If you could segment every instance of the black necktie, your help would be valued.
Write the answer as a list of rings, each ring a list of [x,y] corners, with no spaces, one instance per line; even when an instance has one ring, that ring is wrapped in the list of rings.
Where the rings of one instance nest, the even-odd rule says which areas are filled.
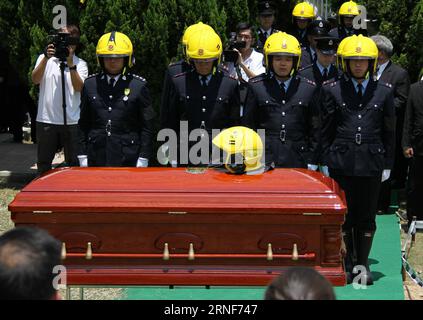
[[[110,78],[109,83],[109,87],[112,89],[114,86],[114,84],[116,80],[114,78]]]
[[[286,92],[285,83],[283,82],[280,83],[281,93],[284,98],[286,94]]]
[[[328,71],[327,68],[324,68],[323,73],[323,80],[327,80],[328,75]]]
[[[207,76],[201,76],[201,79],[202,87],[205,88],[207,87]]]
[[[361,83],[357,85],[358,92],[357,93],[357,94],[360,100],[363,96],[363,87]]]
[[[313,56],[313,61],[314,63],[317,59],[317,55],[314,51]]]

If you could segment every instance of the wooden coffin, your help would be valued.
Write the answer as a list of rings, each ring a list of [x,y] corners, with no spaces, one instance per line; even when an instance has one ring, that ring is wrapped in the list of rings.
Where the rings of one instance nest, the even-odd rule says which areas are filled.
[[[310,266],[322,273],[335,285],[345,285],[345,276],[341,255],[341,226],[344,221],[346,206],[344,195],[335,182],[319,173],[301,169],[278,169],[259,175],[232,175],[215,169],[155,168],[65,168],[51,171],[27,185],[9,206],[15,226],[34,225],[43,228],[62,241],[69,284],[148,285],[265,285],[288,266]]]

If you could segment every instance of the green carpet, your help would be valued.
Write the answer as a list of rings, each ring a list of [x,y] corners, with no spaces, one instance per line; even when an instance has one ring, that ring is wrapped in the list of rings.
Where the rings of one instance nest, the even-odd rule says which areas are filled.
[[[404,296],[401,273],[401,254],[400,233],[398,220],[395,215],[382,215],[377,217],[377,223],[378,229],[375,236],[374,242],[370,256],[370,265],[375,282],[374,286],[368,286],[367,289],[354,289],[353,285],[348,285],[344,287],[335,287],[337,299],[342,300],[403,300]],[[122,299],[135,300],[201,300],[262,300],[264,293],[265,287],[215,287],[213,286],[208,289],[204,287],[193,287],[175,286],[172,290],[167,287],[148,287],[127,288]]]

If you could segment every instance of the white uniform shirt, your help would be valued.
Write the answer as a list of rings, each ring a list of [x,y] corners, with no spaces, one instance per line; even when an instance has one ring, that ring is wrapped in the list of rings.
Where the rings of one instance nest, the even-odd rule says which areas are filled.
[[[62,104],[62,83],[60,67],[60,61],[56,57],[52,57],[47,62],[44,74],[40,83],[39,94],[37,122],[64,125],[64,120]],[[67,117],[67,125],[77,124],[80,116],[80,92],[76,92],[73,88],[69,69],[66,66],[64,73],[66,81],[65,82],[66,109]],[[76,56],[73,57],[73,62],[77,67],[77,72],[83,81],[88,77],[88,68],[86,62]],[[35,67],[39,65],[44,56],[43,54],[38,57]]]

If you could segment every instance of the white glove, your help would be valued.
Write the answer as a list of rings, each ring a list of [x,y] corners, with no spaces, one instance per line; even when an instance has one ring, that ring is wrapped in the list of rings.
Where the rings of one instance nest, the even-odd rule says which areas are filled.
[[[389,169],[385,169],[384,171],[383,169],[382,175],[381,182],[383,182],[389,179],[391,172],[391,170]]]
[[[318,166],[313,164],[307,164],[307,169],[309,170],[316,171],[318,168]]]
[[[328,166],[321,166],[320,168],[320,172],[324,175],[328,177],[329,177],[329,173]]]
[[[148,167],[148,164],[149,160],[145,158],[139,157],[137,161],[136,167]]]
[[[77,155],[80,167],[88,167],[88,159],[87,155]]]

